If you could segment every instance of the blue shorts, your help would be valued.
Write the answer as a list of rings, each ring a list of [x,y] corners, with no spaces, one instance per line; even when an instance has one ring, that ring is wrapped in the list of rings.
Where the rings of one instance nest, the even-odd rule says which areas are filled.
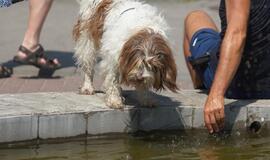
[[[193,65],[193,66],[203,82],[203,84],[206,89],[210,89],[214,78],[216,69],[218,62],[218,58],[221,42],[221,38],[219,32],[209,28],[203,28],[205,29],[201,29],[194,34],[190,42],[190,49],[191,55],[192,56],[188,57],[188,61],[190,61],[192,65],[193,63],[191,62],[200,62],[195,65]]]

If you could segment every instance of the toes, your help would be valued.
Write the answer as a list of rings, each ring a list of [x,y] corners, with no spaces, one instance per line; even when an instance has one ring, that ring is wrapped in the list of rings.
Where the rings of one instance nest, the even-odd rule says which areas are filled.
[[[53,63],[58,65],[59,64],[60,64],[58,59],[56,58],[54,58],[53,61]]]
[[[60,65],[59,60],[55,58],[51,60],[44,58],[39,58],[38,61],[38,63],[42,65],[46,65],[46,64],[50,63],[50,65]]]
[[[46,64],[46,60],[44,58],[40,58],[39,60],[39,64],[45,65]]]

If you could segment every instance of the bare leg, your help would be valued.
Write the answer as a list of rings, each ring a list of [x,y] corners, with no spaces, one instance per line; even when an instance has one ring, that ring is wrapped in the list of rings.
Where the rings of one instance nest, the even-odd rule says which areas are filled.
[[[210,28],[216,30],[218,30],[216,26],[210,16],[206,15],[208,14],[202,11],[194,11],[190,13],[189,13],[187,17],[186,16],[185,25],[184,42],[183,46],[184,50],[184,54],[186,61],[187,59],[187,57],[191,56],[190,49],[189,45],[192,37],[198,30],[205,28]],[[202,82],[198,75],[196,73],[191,64],[187,61],[186,62],[187,66],[191,76],[191,78],[193,82],[194,88],[198,88],[202,86]]]
[[[29,50],[33,52],[37,49],[38,45],[40,42],[40,36],[44,22],[47,16],[52,4],[53,0],[29,0],[29,13],[28,26],[23,40],[22,45],[29,49]],[[23,53],[19,51],[18,54],[19,57],[24,58],[27,56]],[[40,59],[40,63],[43,64],[47,63],[46,62],[45,59]],[[54,59],[54,63],[59,63],[57,59]]]

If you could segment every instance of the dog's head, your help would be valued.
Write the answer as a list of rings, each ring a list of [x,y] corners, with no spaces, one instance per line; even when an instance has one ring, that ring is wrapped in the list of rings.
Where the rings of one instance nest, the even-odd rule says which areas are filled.
[[[167,88],[174,92],[176,92],[178,88],[176,84],[177,71],[175,62],[173,56],[172,52],[167,42],[161,34],[157,33],[150,29],[145,29],[138,32],[134,35],[124,44],[119,60],[119,66],[121,78],[121,82],[129,86],[131,86],[148,89],[153,88],[157,90],[161,90]]]

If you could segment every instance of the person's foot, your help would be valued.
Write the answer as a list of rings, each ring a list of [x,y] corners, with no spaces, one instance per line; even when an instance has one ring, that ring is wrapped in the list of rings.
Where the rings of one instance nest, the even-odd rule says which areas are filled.
[[[30,54],[29,53],[33,54],[37,54],[38,52],[42,47],[40,44],[27,43],[23,43],[21,46],[26,50],[29,52],[27,53],[24,51],[20,49],[19,48],[18,52],[16,56],[15,55],[16,59],[23,60],[27,59]],[[38,66],[45,66],[49,64],[47,63],[51,63],[48,65],[60,66],[60,61],[59,63],[58,59],[54,58],[54,59],[48,61],[48,59],[46,57],[42,56],[37,58],[37,62]]]

